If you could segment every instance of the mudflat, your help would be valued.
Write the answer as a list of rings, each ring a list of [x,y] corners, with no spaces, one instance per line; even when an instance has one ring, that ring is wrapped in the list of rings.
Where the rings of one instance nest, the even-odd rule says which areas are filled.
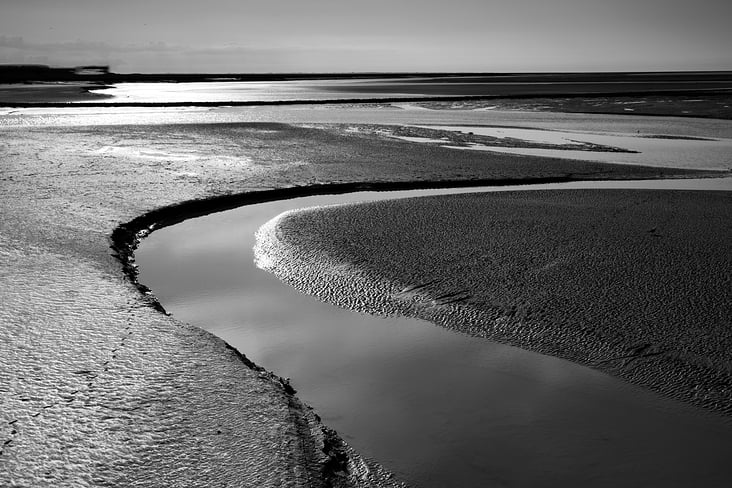
[[[698,171],[594,164],[558,160],[460,152],[371,137],[350,137],[338,132],[280,124],[211,124],[6,127],[2,129],[0,192],[0,391],[4,408],[0,411],[0,484],[41,486],[166,485],[326,486],[388,486],[396,483],[381,468],[360,458],[295,397],[286,383],[257,367],[216,337],[159,312],[154,301],[130,282],[110,245],[114,229],[156,209],[168,209],[168,217],[187,218],[196,210],[213,211],[219,201],[258,190],[321,186],[311,191],[329,191],[328,184],[339,184],[341,190],[372,184],[426,186],[460,182],[464,184],[539,179],[645,178],[698,175]]]
[[[388,486],[398,484],[384,469],[359,457],[294,396],[287,383],[258,367],[216,337],[161,313],[154,299],[133,285],[134,263],[120,263],[120,253],[129,256],[137,233],[149,225],[175,221],[235,204],[266,200],[271,195],[341,191],[361,187],[419,187],[516,182],[709,176],[709,172],[682,169],[654,168],[460,151],[365,135],[349,135],[346,127],[322,129],[276,123],[134,124],[136,118],[184,121],[185,113],[136,114],[109,111],[90,125],[84,114],[4,116],[0,149],[0,389],[3,406],[0,412],[0,484],[42,486],[150,485],[343,486]],[[123,229],[130,238],[111,250],[113,232]],[[53,126],[57,119],[67,126]]]

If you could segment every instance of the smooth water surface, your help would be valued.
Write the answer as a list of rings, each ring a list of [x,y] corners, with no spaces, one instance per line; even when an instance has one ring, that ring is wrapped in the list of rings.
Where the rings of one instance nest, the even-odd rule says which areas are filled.
[[[699,75],[694,80],[648,79],[636,79],[611,80],[607,78],[581,81],[571,81],[560,76],[539,79],[520,79],[512,77],[472,76],[390,78],[386,75],[381,78],[320,79],[276,81],[228,81],[224,80],[199,82],[119,83],[92,92],[113,96],[106,100],[97,100],[103,103],[130,102],[162,103],[177,102],[243,102],[310,100],[329,100],[419,97],[462,96],[507,96],[531,94],[558,95],[569,93],[641,92],[663,90],[718,90],[731,87],[728,80],[708,79]]]
[[[391,88],[379,93],[372,94],[359,92],[358,88],[363,84],[364,80],[348,80],[286,81],[256,82],[227,81],[187,82],[183,83],[167,82],[141,83],[119,83],[107,88],[92,90],[92,93],[111,96],[112,98],[97,100],[103,103],[133,102],[138,103],[219,102],[258,102],[308,100],[316,101],[323,100],[403,97],[411,95],[400,91],[400,83],[395,82],[385,85]],[[419,92],[410,96],[420,96]]]
[[[381,318],[345,311],[297,292],[254,265],[254,232],[263,224],[283,211],[310,206],[450,192],[446,191],[374,193],[313,197],[254,205],[191,220],[152,233],[136,253],[141,282],[151,287],[167,310],[179,319],[201,326],[226,340],[261,366],[291,380],[300,397],[362,454],[375,459],[414,486],[434,487],[451,486],[732,486],[732,469],[728,461],[732,438],[732,428],[720,419],[657,396],[590,369],[558,359],[458,334],[422,321],[395,317]],[[663,187],[704,188],[717,180],[678,180],[663,182],[549,185],[534,188],[622,187]]]

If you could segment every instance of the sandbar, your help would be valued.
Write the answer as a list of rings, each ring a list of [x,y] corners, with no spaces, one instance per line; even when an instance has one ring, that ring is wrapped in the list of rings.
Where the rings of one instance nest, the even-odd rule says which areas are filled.
[[[340,306],[377,314],[399,314],[426,319],[451,329],[578,362],[683,401],[729,416],[732,412],[732,338],[729,327],[732,310],[732,229],[728,220],[732,212],[731,192],[646,190],[563,190],[488,193],[405,199],[311,209],[286,214],[277,223],[267,254],[272,269],[280,278],[303,291]]]

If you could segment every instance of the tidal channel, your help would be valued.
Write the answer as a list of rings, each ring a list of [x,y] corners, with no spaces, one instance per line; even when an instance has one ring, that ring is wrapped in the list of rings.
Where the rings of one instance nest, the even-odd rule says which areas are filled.
[[[732,429],[727,421],[577,364],[453,332],[424,321],[399,317],[375,317],[344,310],[302,294],[255,266],[253,251],[256,229],[282,212],[305,207],[460,192],[609,187],[731,189],[729,180],[688,180],[570,184],[517,187],[328,195],[257,204],[193,219],[153,232],[136,251],[140,282],[150,287],[167,311],[181,320],[201,327],[221,337],[260,366],[290,380],[298,395],[363,456],[374,459],[411,485],[425,487],[462,486],[626,486],[732,486],[732,468],[729,463]]]

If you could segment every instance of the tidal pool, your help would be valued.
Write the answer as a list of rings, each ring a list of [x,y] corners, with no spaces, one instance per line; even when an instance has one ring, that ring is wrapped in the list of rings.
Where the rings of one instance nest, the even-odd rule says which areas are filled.
[[[465,189],[319,196],[254,205],[190,220],[155,232],[143,242],[136,254],[141,282],[150,286],[165,308],[179,319],[200,326],[221,337],[258,364],[291,380],[300,397],[361,454],[376,460],[413,486],[731,486],[732,472],[728,458],[732,440],[732,427],[728,421],[635,387],[601,373],[562,360],[458,334],[422,321],[397,317],[379,318],[340,309],[299,293],[254,265],[254,234],[261,225],[282,212],[303,207],[432,194],[478,191]],[[716,185],[730,190],[729,179],[594,183],[531,186],[535,188],[621,187],[704,188]],[[528,189],[505,187],[485,190]]]

